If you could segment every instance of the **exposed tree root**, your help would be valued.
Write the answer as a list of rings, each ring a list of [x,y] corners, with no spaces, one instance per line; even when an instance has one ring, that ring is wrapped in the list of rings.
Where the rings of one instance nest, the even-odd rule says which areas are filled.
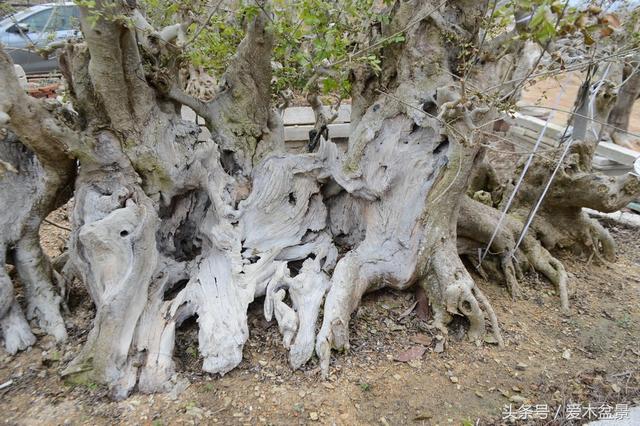
[[[605,228],[581,210],[585,207],[605,212],[618,211],[640,193],[640,178],[631,174],[615,177],[608,177],[592,172],[592,162],[601,129],[598,122],[605,122],[616,98],[612,85],[605,82],[594,100],[596,121],[588,123],[575,123],[576,127],[584,127],[585,140],[566,142],[572,144],[547,193],[541,193],[556,165],[557,160],[535,156],[526,174],[522,186],[515,195],[514,201],[502,225],[498,227],[500,212],[493,208],[494,200],[502,199],[501,203],[496,203],[496,208],[504,209],[509,195],[514,189],[514,183],[509,181],[503,190],[490,177],[495,175],[488,164],[480,167],[471,187],[469,196],[462,204],[458,232],[462,239],[459,249],[467,254],[477,266],[478,250],[484,250],[489,242],[494,231],[498,228],[496,237],[488,249],[491,254],[499,257],[500,266],[512,295],[517,295],[517,276],[520,270],[529,267],[544,274],[557,288],[564,313],[569,313],[569,291],[566,272],[561,262],[551,255],[549,251],[560,248],[569,249],[586,257],[615,261],[615,243]],[[517,250],[515,246],[538,199],[544,194],[543,201],[533,217],[530,228]],[[519,176],[525,163],[523,159],[514,173]]]
[[[59,342],[66,340],[67,336],[65,325],[60,312],[60,307],[62,300],[61,296],[55,291],[52,285],[59,280],[57,274],[52,268],[47,257],[42,251],[36,229],[30,235],[22,237],[16,245],[14,254],[15,265],[19,275],[25,284],[24,286],[27,303],[26,315],[27,319],[35,319],[39,327],[48,334],[54,337]]]
[[[54,289],[57,274],[52,269],[48,259],[41,249],[38,233],[41,221],[62,202],[67,201],[62,194],[66,176],[42,165],[33,153],[21,143],[12,132],[4,135],[0,141],[0,158],[12,167],[13,171],[8,171],[0,175],[0,198],[7,207],[0,217],[0,259],[4,262],[8,256],[14,264],[23,287],[26,304],[26,319],[14,297],[12,284],[3,267],[0,270],[0,331],[6,350],[11,353],[24,349],[34,343],[35,339],[26,320],[34,320],[44,332],[54,337],[58,341],[64,341],[68,335],[60,311],[61,298]]]
[[[476,284],[473,291],[482,308],[487,312],[491,325],[493,334],[498,346],[503,347],[504,345],[504,341],[500,332],[500,329],[497,317],[489,301],[484,294]]]
[[[522,224],[511,216],[507,216],[491,246],[489,259],[495,254],[498,258],[499,264],[508,286],[513,296],[517,296],[519,270],[525,270],[532,268],[546,276],[555,286],[560,296],[561,306],[564,312],[569,312],[569,306],[567,280],[567,275],[561,262],[554,258],[541,244],[537,239],[530,235],[526,236],[518,250],[514,251],[516,242],[522,228]],[[458,222],[458,234],[465,242],[464,252],[475,266],[478,261],[478,249],[484,250],[498,224],[500,211],[467,197],[463,201],[460,211],[460,218]]]
[[[530,232],[539,239],[547,250],[558,248],[569,249],[584,256],[602,258],[612,262],[615,258],[615,244],[606,230],[581,210],[586,207],[603,212],[612,212],[621,209],[640,194],[640,177],[630,174],[613,177],[595,173],[592,166],[593,157],[602,131],[600,123],[605,122],[616,100],[615,89],[611,83],[604,82],[594,100],[595,109],[594,114],[596,121],[578,124],[584,126],[585,139],[573,141],[568,153],[533,220]],[[535,157],[525,177],[523,186],[517,194],[511,212],[516,217],[524,221],[541,193],[541,186],[546,183],[558,160],[539,157]],[[559,270],[555,262],[546,262],[551,264],[550,268]],[[508,184],[505,194],[512,190],[512,184]],[[521,163],[515,173],[520,173]]]
[[[324,296],[330,285],[328,277],[321,269],[321,256],[314,259],[305,259],[299,274],[292,278],[286,276],[286,269],[283,263],[269,285],[265,302],[265,316],[267,320],[271,320],[271,309],[275,310],[277,319],[283,336],[285,348],[290,350],[289,360],[292,368],[297,369],[307,362],[313,354],[316,338],[316,326]],[[282,288],[287,290],[292,301],[293,309],[289,308],[282,300],[285,295]],[[274,308],[270,307],[270,300],[274,300]]]

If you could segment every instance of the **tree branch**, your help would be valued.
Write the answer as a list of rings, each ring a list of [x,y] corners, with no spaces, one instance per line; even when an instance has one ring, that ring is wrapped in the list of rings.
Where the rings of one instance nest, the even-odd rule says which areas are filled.
[[[115,129],[126,134],[133,132],[139,123],[144,123],[149,116],[153,105],[153,92],[145,80],[141,59],[134,32],[110,16],[117,12],[127,13],[122,7],[115,11],[104,1],[98,1],[95,10],[81,7],[81,23],[84,36],[91,55],[91,61],[89,65],[89,72],[96,90]],[[94,22],[89,19],[92,14],[103,10],[108,17],[101,17]]]
[[[200,100],[190,95],[175,84],[168,90],[167,97],[177,102],[194,110],[196,114],[204,118],[207,123],[215,121],[211,115],[211,111],[209,103]]]
[[[60,121],[47,109],[41,101],[27,95],[21,86],[15,72],[13,62],[0,46],[0,125],[7,125],[19,138],[22,142],[36,154],[43,165],[57,169],[61,169],[72,162],[72,158],[69,154],[69,148],[80,145],[80,138],[79,134]]]

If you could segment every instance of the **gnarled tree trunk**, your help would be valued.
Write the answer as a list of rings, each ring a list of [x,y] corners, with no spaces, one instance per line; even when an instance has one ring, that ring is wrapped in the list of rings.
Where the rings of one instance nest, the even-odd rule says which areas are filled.
[[[156,67],[179,53],[162,32],[137,31],[125,22],[101,17],[89,26],[89,9],[81,13],[85,43],[66,46],[62,67],[75,110],[70,120],[29,99],[28,103],[44,117],[35,124],[27,124],[17,103],[27,102],[12,73],[3,73],[0,83],[12,93],[0,109],[10,127],[43,163],[51,154],[75,172],[73,157],[80,162],[75,187],[69,267],[86,286],[96,307],[96,317],[83,350],[64,372],[74,380],[86,379],[108,385],[116,398],[123,398],[135,388],[143,392],[168,391],[176,381],[173,353],[176,328],[188,318],[197,317],[199,346],[205,372],[225,374],[239,364],[248,334],[247,307],[255,298],[264,296],[265,316],[277,319],[292,367],[296,369],[317,353],[324,375],[328,372],[332,350],[349,348],[349,319],[365,292],[385,287],[404,289],[417,283],[425,289],[442,331],[455,314],[469,319],[469,338],[478,340],[485,332],[485,315],[490,321],[498,343],[502,341],[493,309],[464,267],[459,255],[473,252],[472,246],[485,243],[499,211],[467,197],[469,183],[481,160],[481,142],[497,113],[487,100],[471,94],[493,87],[498,98],[519,88],[504,83],[519,67],[521,43],[514,43],[507,51],[488,41],[471,71],[465,45],[477,42],[486,2],[413,0],[394,3],[382,36],[403,32],[406,40],[383,47],[382,73],[372,74],[364,68],[353,73],[353,128],[346,154],[324,137],[313,152],[298,154],[286,153],[281,118],[271,107],[270,89],[272,36],[265,13],[247,22],[247,33],[211,101],[204,102],[182,91],[177,69]],[[558,262],[531,236],[521,249],[535,267],[552,278]],[[192,108],[205,119],[213,139],[200,141],[198,126],[179,117],[182,104]],[[135,15],[138,23],[143,18],[135,11],[102,0],[96,8]],[[512,248],[516,225],[511,221],[499,247]],[[503,258],[504,271],[515,271],[511,258]],[[322,308],[324,320],[316,337],[316,325]],[[3,53],[0,62],[7,70],[11,63]],[[502,52],[499,60],[490,60],[495,49]],[[32,342],[27,337],[17,348]]]
[[[60,312],[61,299],[54,287],[59,278],[40,247],[39,228],[42,221],[49,213],[63,204],[69,199],[75,175],[75,161],[66,153],[65,144],[67,135],[73,133],[62,130],[55,125],[55,119],[67,120],[67,111],[49,105],[45,107],[35,100],[28,97],[17,82],[13,66],[4,52],[0,51],[0,90],[3,94],[0,98],[0,125],[4,125],[10,119],[11,128],[16,132],[0,129],[0,160],[4,166],[0,174],[0,198],[4,207],[0,219],[0,259],[4,262],[8,256],[15,267],[23,286],[26,303],[26,318],[14,296],[14,289],[4,267],[0,268],[0,332],[6,349],[10,354],[34,344],[35,339],[26,320],[34,319],[43,331],[55,337],[57,341],[64,341],[67,336],[65,325]]]

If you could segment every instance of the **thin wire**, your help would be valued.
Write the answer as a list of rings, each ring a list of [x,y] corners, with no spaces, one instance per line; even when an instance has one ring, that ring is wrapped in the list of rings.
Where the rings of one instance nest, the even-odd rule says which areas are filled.
[[[15,15],[11,15],[10,18],[17,27],[18,30],[23,37],[24,37],[35,47],[37,43],[41,41],[43,36],[48,29],[51,23],[53,17],[61,12],[59,9],[62,7],[63,0],[59,0],[57,5],[54,4],[54,7],[50,9],[50,12],[46,22],[42,29],[38,33],[39,35],[37,41],[34,43],[33,39],[29,36],[28,31],[25,33],[20,26],[15,17]],[[26,19],[37,14],[33,14],[29,15]]]
[[[617,89],[619,89],[627,83],[631,78],[635,76],[635,75],[638,71],[640,67],[640,61],[638,61],[638,63],[635,67],[635,68],[626,79],[625,79],[618,85],[614,87]]]
[[[564,68],[564,69],[542,71],[536,74],[532,74],[527,77],[530,79],[545,76],[557,76],[566,73],[583,69],[587,66],[597,63],[627,55],[631,53],[639,51],[640,47],[636,47],[625,51],[620,51],[604,56],[588,60],[584,62],[573,64]],[[525,79],[523,78],[514,78],[489,87],[484,91],[487,92],[492,91],[501,87]]]
[[[511,206],[528,170],[532,163],[534,156],[538,149],[550,122],[555,114],[553,110],[549,115],[533,147],[533,151],[529,156],[518,179],[518,180],[511,193],[507,202],[502,210],[499,220],[484,251],[480,253],[479,261],[475,269],[479,269],[496,237],[507,215],[508,210]],[[561,98],[564,93],[564,88],[561,87],[561,89],[556,98],[555,103],[556,107],[559,103]]]
[[[519,82],[515,86],[510,92],[501,98],[501,101],[509,98],[517,93],[518,91],[530,77],[538,66],[543,57],[548,50],[552,40],[551,38],[546,42],[544,47],[534,64],[525,77]],[[568,0],[564,5],[564,6],[559,15],[554,26],[554,33],[556,33],[569,4]]]
[[[422,16],[418,17],[412,21],[407,24],[404,28],[391,35],[384,38],[352,54],[347,57],[330,64],[328,67],[332,67],[346,63],[351,62],[354,57],[357,57],[366,52],[373,49],[379,47],[386,42],[398,36],[403,34],[416,24],[422,21],[438,10],[441,7],[446,4],[447,0],[443,0],[442,2]]]
[[[466,81],[468,74],[482,52],[483,47],[488,33],[489,33],[490,28],[493,23],[493,19],[497,6],[498,0],[494,0],[493,5],[491,11],[489,15],[489,21],[487,27],[484,32],[480,41],[478,48],[475,53],[472,60],[468,62],[468,65],[465,70],[463,79]],[[487,6],[488,9],[488,3]]]
[[[565,146],[565,148],[545,186],[534,207],[530,213],[526,223],[520,234],[519,238],[511,252],[511,257],[515,257],[515,253],[524,239],[529,228],[551,185],[555,176],[563,163],[566,156],[574,141],[573,137],[571,136]],[[591,99],[595,98],[607,75],[610,67],[608,67],[597,85],[591,93]],[[575,110],[577,111],[580,105],[576,105]],[[565,135],[569,126],[568,125],[565,129]]]
[[[495,138],[499,139],[504,142],[511,144],[515,147],[526,149],[531,147],[527,145],[520,144],[510,139],[501,136],[495,133],[491,133],[486,131],[479,131],[486,136]],[[558,151],[559,148],[548,148],[546,149],[540,150],[535,155],[547,160],[552,161],[552,159],[545,155],[541,154],[541,152],[548,152],[552,153]],[[497,148],[490,145],[484,144],[487,146],[491,146],[494,151],[499,152],[503,152],[509,154],[528,154],[532,152],[531,150],[523,151],[519,153],[514,151],[497,151]]]
[[[192,43],[198,38],[200,34],[209,24],[215,13],[217,12],[223,1],[224,0],[219,0],[218,2],[208,15],[203,25],[196,29],[193,36],[192,37],[189,41],[185,43],[184,47],[186,47]]]
[[[573,141],[573,137],[570,137],[567,144],[566,144],[561,156],[554,169],[544,188],[533,209],[530,213],[526,222],[514,247],[511,252],[511,257],[515,258],[515,253],[519,247],[525,236],[543,200],[547,193],[556,174],[560,167],[563,163],[567,153],[572,145]]]
[[[46,219],[43,219],[44,222],[52,226],[59,228],[59,229],[71,232],[72,231],[71,229],[67,227],[56,223],[50,220],[45,218]]]
[[[35,44],[29,35],[22,30],[22,28],[17,21],[14,14],[9,17],[10,18],[12,22],[16,25],[16,27],[20,33],[21,36],[25,37],[29,41],[31,45],[35,46]]]
[[[589,103],[589,113],[590,117],[594,117],[595,101],[596,95],[599,91],[603,84],[605,80],[604,80],[608,74],[612,63],[608,63],[607,67],[604,73],[602,78],[598,84],[594,89]],[[599,139],[594,127],[592,126],[591,130],[592,130],[594,137]]]
[[[635,137],[639,137],[640,139],[640,134],[634,133],[624,129],[616,127],[604,122],[591,117],[589,117],[579,113],[559,108],[555,108],[546,106],[527,104],[523,104],[525,105],[520,105],[520,107],[533,107],[543,109],[547,109],[551,110],[565,113],[573,115],[579,117],[586,118],[594,122],[602,125],[606,125],[622,133],[625,133]]]

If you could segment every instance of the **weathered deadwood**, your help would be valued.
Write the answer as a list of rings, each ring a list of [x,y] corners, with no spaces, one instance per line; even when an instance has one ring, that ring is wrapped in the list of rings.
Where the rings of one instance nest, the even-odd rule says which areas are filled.
[[[323,323],[315,346],[323,372],[327,374],[331,349],[349,349],[349,320],[364,292],[387,286],[403,290],[417,281],[425,288],[436,317],[436,324],[444,330],[453,315],[463,315],[470,319],[469,338],[476,340],[484,334],[484,314],[474,294],[475,284],[462,264],[456,250],[456,225],[459,203],[464,195],[479,147],[474,132],[476,126],[489,117],[488,110],[461,96],[461,87],[451,77],[456,61],[450,56],[449,33],[444,28],[463,29],[452,37],[464,37],[465,30],[472,31],[476,22],[472,12],[455,15],[461,3],[438,11],[407,31],[405,43],[386,52],[380,86],[374,81],[365,86],[356,86],[363,92],[354,94],[354,110],[358,116],[341,169],[333,174],[335,181],[361,203],[345,203],[341,200],[335,213],[361,216],[360,224],[351,224],[348,219],[330,216],[332,224],[340,224],[337,228],[364,233],[363,239],[337,263],[324,307]],[[406,26],[407,22],[433,8],[430,2],[408,2],[395,5],[390,31]],[[432,67],[424,60],[435,56],[450,72]],[[496,326],[495,315],[482,295],[482,301]],[[497,326],[494,331],[500,340]]]
[[[477,14],[458,14],[465,6],[462,2],[411,29],[408,45],[389,53],[385,84],[394,88],[391,96],[378,93],[366,110],[351,139],[345,159],[333,143],[322,139],[315,153],[294,155],[284,153],[282,124],[269,107],[269,52],[272,42],[262,14],[253,21],[213,100],[207,103],[193,99],[170,84],[164,92],[160,80],[149,84],[162,94],[149,106],[146,87],[121,92],[118,102],[96,80],[105,70],[95,68],[116,57],[112,84],[126,85],[129,73],[136,73],[139,56],[131,50],[131,30],[112,22],[95,28],[116,33],[107,44],[92,33],[87,38],[88,53],[80,47],[68,52],[67,65],[73,96],[85,113],[87,131],[109,126],[116,132],[98,131],[93,144],[82,151],[70,248],[75,265],[96,303],[97,317],[85,348],[65,373],[81,380],[84,376],[108,385],[116,398],[125,396],[137,385],[144,392],[170,389],[175,368],[171,359],[176,327],[189,317],[198,316],[199,346],[205,371],[224,374],[239,363],[248,333],[246,309],[255,296],[266,295],[266,314],[279,320],[294,369],[307,361],[317,349],[326,373],[331,349],[348,347],[348,318],[364,292],[388,285],[402,289],[419,280],[428,288],[442,328],[454,313],[471,318],[470,337],[476,339],[484,333],[484,306],[498,334],[494,313],[463,267],[456,253],[456,211],[464,193],[479,145],[473,136],[466,138],[488,111],[461,97],[450,73],[428,67],[427,53],[438,54],[445,65],[453,68],[449,36],[441,34],[448,18],[463,38],[478,24]],[[215,141],[198,142],[195,127],[181,121],[170,102],[185,103],[206,119]],[[332,233],[339,228],[361,237],[341,239],[352,249],[338,261]],[[420,1],[399,8],[397,26],[404,26],[413,15],[412,7],[433,8],[432,2]],[[323,326],[316,340],[315,326],[326,290]],[[421,34],[430,34],[434,48],[422,43]],[[393,76],[393,68],[413,71]],[[294,306],[285,305],[285,292]],[[116,105],[126,103],[125,112]]]
[[[0,48],[0,114],[0,131],[0,160],[9,166],[0,176],[0,199],[5,208],[0,216],[0,259],[4,263],[9,255],[12,259],[23,286],[26,303],[26,319],[34,319],[40,328],[60,341],[66,340],[67,333],[60,311],[61,298],[53,288],[58,279],[40,245],[39,230],[42,220],[52,211],[67,201],[71,194],[70,187],[75,174],[75,163],[68,154],[64,140],[72,144],[78,139],[77,134],[67,123],[73,121],[68,112],[29,97],[24,92],[17,79],[12,62],[4,51]],[[34,343],[34,338],[18,304],[13,296],[13,285],[2,267],[0,271],[0,326],[6,351],[13,353]]]

